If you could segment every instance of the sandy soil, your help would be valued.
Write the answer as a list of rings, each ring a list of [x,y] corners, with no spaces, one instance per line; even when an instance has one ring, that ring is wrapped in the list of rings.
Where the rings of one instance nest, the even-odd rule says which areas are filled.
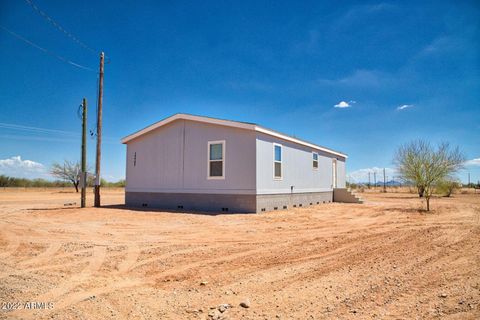
[[[422,204],[414,195],[403,193],[363,193],[366,203],[361,205],[336,203],[255,215],[208,215],[132,210],[123,208],[123,194],[121,190],[103,192],[103,203],[108,205],[102,209],[69,207],[64,203],[80,202],[76,194],[60,190],[36,191],[0,191],[0,301],[4,307],[17,310],[0,310],[0,318],[51,319],[212,319],[417,319],[480,319],[480,194],[458,194],[451,198],[432,199],[433,213],[426,214],[417,210]],[[25,309],[25,302],[53,303],[50,309]],[[239,305],[248,299],[250,305],[247,309]]]

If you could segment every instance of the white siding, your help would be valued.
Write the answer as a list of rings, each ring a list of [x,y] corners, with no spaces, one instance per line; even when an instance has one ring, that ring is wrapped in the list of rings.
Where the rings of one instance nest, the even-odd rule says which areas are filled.
[[[345,181],[345,164],[344,159],[321,151],[283,140],[258,132],[256,141],[257,147],[256,167],[257,175],[257,194],[271,194],[288,193],[292,192],[292,185],[294,193],[313,192],[323,192],[332,190],[332,159],[337,159],[337,187],[344,187]],[[281,180],[274,179],[273,174],[273,143],[282,144],[282,164],[283,175]],[[319,165],[317,171],[313,167],[313,163],[312,152],[317,152]]]
[[[126,191],[135,192],[181,192],[186,193],[255,194],[255,132],[247,130],[184,120],[178,120],[154,130],[128,142],[127,147],[127,182]],[[216,141],[225,139],[225,180],[207,180],[208,141]],[[136,166],[133,165],[133,160],[136,151]]]

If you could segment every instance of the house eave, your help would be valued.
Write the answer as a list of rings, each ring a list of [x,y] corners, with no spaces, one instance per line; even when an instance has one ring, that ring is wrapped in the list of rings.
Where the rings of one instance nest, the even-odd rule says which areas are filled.
[[[254,124],[242,122],[198,116],[187,114],[176,114],[172,116],[155,123],[121,139],[121,143],[125,144],[151,131],[177,120],[187,120],[218,125],[250,130],[266,134],[277,138],[308,147],[345,158],[349,158],[346,154],[339,152],[308,142],[268,129]]]

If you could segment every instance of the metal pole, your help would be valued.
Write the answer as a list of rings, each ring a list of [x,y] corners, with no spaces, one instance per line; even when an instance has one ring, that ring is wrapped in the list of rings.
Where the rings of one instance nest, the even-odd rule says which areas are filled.
[[[386,179],[385,172],[385,168],[383,168],[383,191],[385,194],[386,190]]]
[[[97,141],[96,152],[95,185],[94,189],[95,193],[94,206],[99,208],[101,204],[100,197],[100,185],[101,177],[100,179],[101,153],[102,126],[102,115],[103,93],[103,89],[104,67],[104,55],[103,51],[100,55],[100,65],[99,78],[98,99],[97,122]]]
[[[86,204],[86,152],[87,120],[87,102],[85,98],[83,98],[82,105],[82,131],[81,162],[81,179],[82,183],[81,192],[81,207],[84,208]]]

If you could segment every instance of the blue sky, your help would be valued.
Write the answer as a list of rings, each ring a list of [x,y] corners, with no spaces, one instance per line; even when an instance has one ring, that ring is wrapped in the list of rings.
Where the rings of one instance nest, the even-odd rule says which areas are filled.
[[[104,50],[110,59],[105,68],[103,175],[107,180],[118,180],[125,176],[125,147],[118,141],[121,137],[177,112],[189,113],[252,122],[345,152],[349,155],[347,167],[351,180],[362,180],[371,168],[393,168],[392,155],[400,144],[420,138],[436,143],[444,140],[461,147],[470,162],[460,176],[464,181],[468,170],[473,181],[480,180],[480,6],[477,1],[425,2],[285,2],[281,1],[203,2],[194,3],[177,1],[98,1],[94,2],[34,0],[36,5],[82,42],[98,51]],[[95,127],[96,73],[73,66],[22,41],[4,29],[0,29],[0,174],[48,177],[48,169],[53,161],[76,160],[80,157],[79,139],[81,127],[76,110],[84,96],[89,100],[89,129]],[[99,57],[54,27],[25,1],[0,0],[0,25],[59,56],[96,70]],[[93,168],[95,141],[89,140],[88,158]]]

